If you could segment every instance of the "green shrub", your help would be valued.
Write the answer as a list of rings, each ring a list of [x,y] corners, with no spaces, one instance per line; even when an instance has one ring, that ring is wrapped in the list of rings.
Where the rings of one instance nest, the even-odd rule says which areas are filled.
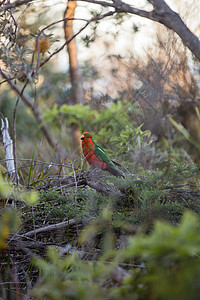
[[[183,217],[179,226],[175,226],[162,221],[156,221],[153,232],[149,235],[145,235],[139,232],[134,236],[130,237],[128,245],[125,249],[113,250],[109,247],[104,247],[104,251],[100,257],[95,261],[91,261],[81,260],[76,251],[61,258],[56,250],[49,249],[46,260],[39,259],[34,263],[40,268],[40,278],[37,285],[33,290],[33,295],[38,299],[75,299],[79,300],[92,299],[126,299],[172,299],[191,300],[199,298],[200,286],[199,282],[200,268],[199,254],[200,250],[200,220],[193,214],[187,211]],[[111,274],[116,271],[116,266],[123,263],[127,272],[120,285],[115,283]],[[109,214],[104,213],[102,221],[109,220]],[[106,233],[104,239],[106,242]]]

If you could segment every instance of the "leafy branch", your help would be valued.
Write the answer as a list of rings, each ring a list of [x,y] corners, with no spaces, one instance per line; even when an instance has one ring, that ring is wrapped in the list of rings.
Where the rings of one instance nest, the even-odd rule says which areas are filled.
[[[152,0],[148,1],[153,5],[153,10],[150,11],[138,9],[120,0],[113,0],[112,2],[96,0],[77,0],[83,2],[87,2],[101,5],[101,6],[114,8],[116,12],[127,13],[133,14],[142,17],[158,22],[177,33],[181,39],[184,45],[189,48],[191,52],[195,55],[198,60],[200,60],[200,41],[196,35],[192,33],[183,21],[179,15],[168,6],[164,0]]]

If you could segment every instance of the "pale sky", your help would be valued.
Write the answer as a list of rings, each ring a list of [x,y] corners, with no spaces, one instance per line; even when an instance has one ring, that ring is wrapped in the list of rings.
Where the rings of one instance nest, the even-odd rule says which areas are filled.
[[[116,32],[116,27],[112,23],[113,17],[108,18],[100,21],[98,25],[98,31],[102,33],[102,39],[111,44],[109,51],[114,54],[118,54],[125,55],[127,51],[134,51],[135,55],[143,56],[149,47],[153,42],[157,23],[147,19],[132,15],[129,18],[125,16],[125,21],[119,29],[119,36],[115,43],[112,33]],[[199,25],[198,10],[200,16],[200,9],[199,0],[180,0],[167,0],[167,2],[172,9],[180,13],[182,18],[186,19],[186,23],[195,33]],[[91,23],[86,30],[84,30],[80,36],[76,38],[78,49],[78,54],[80,62],[89,59],[92,55],[98,56],[101,60],[107,54],[104,47],[102,47],[102,43],[98,40],[89,48],[84,47],[81,40],[81,36],[90,35],[90,29]],[[62,19],[64,11],[65,10],[67,1],[46,0],[46,4],[52,7],[49,11],[52,16],[52,8],[56,20]],[[90,19],[90,14],[88,14],[88,10],[96,10],[102,8],[98,5],[92,4],[86,2],[78,1],[78,6],[76,10],[76,17]],[[151,4],[145,5],[147,1],[143,0],[127,0],[123,2],[135,5],[136,8],[151,10]],[[60,69],[64,71],[68,68],[68,58],[64,58],[66,51],[62,51],[58,56],[57,62]],[[140,31],[134,34],[130,31],[133,24],[140,26]],[[74,33],[84,24],[78,21],[74,21]],[[108,36],[105,32],[109,30],[111,34]],[[62,26],[60,23],[61,33],[63,37]]]
[[[114,39],[112,35],[116,30],[116,27],[112,23],[113,17],[108,18],[101,20],[98,26],[98,31],[102,33],[102,38],[107,42],[113,43],[109,50],[118,54],[125,55],[127,49],[132,50],[134,49],[135,54],[142,55],[149,44],[153,36],[154,29],[154,25],[152,21],[133,15],[129,18],[125,17],[125,21],[120,28],[120,32],[117,41],[114,42]],[[101,58],[104,54],[105,49],[100,45],[100,41],[98,41],[89,48],[85,48],[80,38],[81,36],[85,36],[86,34],[90,35],[90,27],[92,24],[87,27],[87,29],[83,31],[81,35],[76,39],[78,47],[78,54],[80,61],[90,59],[91,55],[97,55]],[[90,18],[90,14],[88,14],[88,10],[95,10],[100,9],[99,5],[90,4],[85,2],[78,2],[78,6],[76,10],[76,18]],[[63,52],[59,56],[58,62],[61,69],[65,70],[69,62],[64,63],[63,56]],[[130,32],[132,27],[133,23],[140,26],[140,31],[133,36]],[[81,23],[77,20],[74,24],[74,32],[80,28]],[[59,10],[63,12],[67,3],[59,3]],[[138,8],[144,9],[144,5],[145,1],[140,1],[140,6],[137,5]],[[110,31],[110,35],[105,35],[106,31]],[[134,3],[131,1],[125,1],[128,3]],[[49,0],[46,1],[50,4]],[[139,1],[133,1],[136,3]],[[63,13],[60,16],[61,19]],[[149,9],[151,7],[149,4]]]

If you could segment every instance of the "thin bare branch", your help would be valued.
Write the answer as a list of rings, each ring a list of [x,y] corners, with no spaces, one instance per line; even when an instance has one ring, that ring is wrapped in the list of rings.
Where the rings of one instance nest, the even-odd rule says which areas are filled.
[[[5,10],[10,10],[10,9],[18,7],[24,4],[27,4],[34,1],[35,0],[23,0],[19,1],[16,1],[7,5],[3,6],[5,7],[0,8],[0,12],[7,11]]]
[[[7,79],[4,80],[0,82],[0,85],[9,81],[9,80],[13,80],[17,77],[15,75],[14,77]]]
[[[87,22],[87,19],[79,18],[63,18],[63,19],[53,22],[50,24],[49,24],[40,30],[36,38],[36,45],[35,49],[33,53],[31,65],[33,66],[34,62],[34,58],[36,53],[38,54],[38,59],[39,61],[40,47],[39,40],[43,32],[53,26],[62,22],[68,21],[70,20],[83,21]],[[40,68],[39,67],[39,63],[37,61],[37,65],[36,69]]]
[[[49,167],[54,166],[58,166],[58,167],[62,166],[63,167],[72,168],[72,166],[70,165],[65,164],[61,163],[60,164],[58,163],[48,162],[37,160],[25,158],[17,158],[17,161],[24,161],[33,162],[37,164],[43,165],[47,165]],[[4,159],[0,160],[0,162],[5,162],[9,160],[10,159]],[[75,168],[73,169],[81,171],[81,169],[77,168]]]
[[[92,18],[91,19],[86,21],[86,25],[85,25],[75,34],[69,39],[59,48],[43,61],[40,63],[39,67],[43,66],[46,63],[55,55],[58,53],[68,44],[77,36],[92,22],[98,20],[100,20],[109,16],[113,15],[116,12],[108,12],[108,13]]]
[[[138,15],[142,17],[148,18],[154,20],[152,14],[152,12],[149,12],[144,10],[138,9],[128,4],[118,0],[117,1],[109,2],[105,1],[91,0],[77,0],[83,2],[87,2],[95,4],[98,4],[105,7],[111,7],[115,9],[115,12],[124,12],[133,14]]]
[[[120,0],[116,0],[112,2],[95,0],[77,0],[79,1],[92,3],[101,5],[101,6],[114,8],[116,12],[122,12],[129,13],[143,17],[160,23],[164,25],[169,29],[171,29],[178,34],[182,41],[185,46],[189,48],[191,52],[195,55],[198,60],[200,60],[200,41],[197,36],[190,31],[190,30],[182,20],[179,15],[168,6],[164,0],[152,0],[150,1],[153,6],[153,10],[149,11],[138,9]]]
[[[21,98],[24,102],[26,105],[30,107],[39,125],[40,125],[45,137],[51,147],[52,145],[53,149],[57,143],[50,134],[48,129],[43,122],[44,122],[36,105],[34,105],[32,101],[28,96],[29,95],[22,94]],[[2,76],[6,79],[13,90],[16,91],[17,94],[20,95],[21,91],[19,87],[11,80],[10,80],[8,75],[1,69],[0,68],[0,72]],[[61,154],[65,156],[66,154],[63,149],[62,149],[58,146],[57,145],[57,149],[60,153]]]
[[[53,224],[43,227],[30,231],[24,234],[25,237],[29,237],[34,236],[37,234],[42,233],[53,231],[64,228],[70,227],[77,224],[79,222],[73,219],[70,219],[70,220],[55,224]]]

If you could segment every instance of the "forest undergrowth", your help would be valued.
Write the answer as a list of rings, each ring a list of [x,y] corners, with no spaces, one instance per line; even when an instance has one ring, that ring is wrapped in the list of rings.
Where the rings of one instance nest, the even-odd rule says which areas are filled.
[[[7,203],[1,224],[1,280],[3,284],[0,289],[2,299],[16,299],[16,294],[22,299],[97,299],[153,299],[169,299],[174,299],[175,291],[178,286],[182,299],[187,299],[189,281],[194,282],[192,292],[195,296],[189,299],[196,299],[198,288],[196,281],[199,270],[197,266],[199,262],[198,256],[200,244],[198,237],[200,226],[199,215],[200,211],[199,170],[197,166],[189,161],[184,163],[166,165],[163,169],[145,170],[139,174],[129,173],[126,178],[117,178],[97,169],[81,172],[77,171],[71,175],[56,175],[55,168],[50,173],[48,168],[41,167],[36,159],[29,167],[29,177],[27,183],[27,192],[22,197],[20,189],[11,186],[1,185],[1,193]],[[162,277],[162,290],[156,282]],[[189,271],[192,278],[188,281],[187,275]]]

